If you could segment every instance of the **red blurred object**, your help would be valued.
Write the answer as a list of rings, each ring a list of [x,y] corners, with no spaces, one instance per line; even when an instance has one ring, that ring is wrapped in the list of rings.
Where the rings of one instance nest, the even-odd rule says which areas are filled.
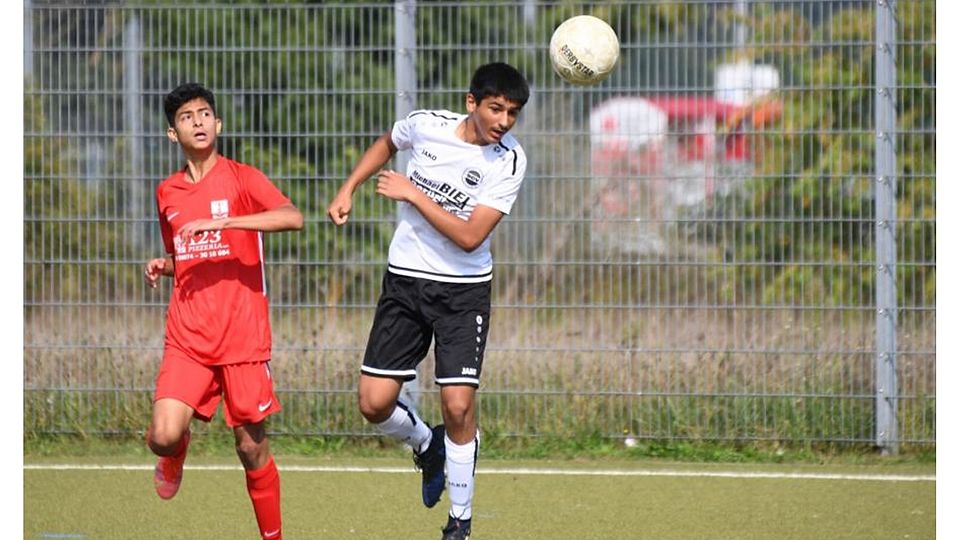
[[[618,97],[605,101],[593,109],[590,116],[592,190],[597,211],[592,222],[592,244],[600,249],[648,255],[663,254],[669,248],[661,229],[688,212],[711,206],[718,195],[731,194],[750,175],[761,158],[762,142],[759,131],[778,119],[782,112],[782,104],[771,96],[740,105],[703,96],[668,96],[664,97]]]

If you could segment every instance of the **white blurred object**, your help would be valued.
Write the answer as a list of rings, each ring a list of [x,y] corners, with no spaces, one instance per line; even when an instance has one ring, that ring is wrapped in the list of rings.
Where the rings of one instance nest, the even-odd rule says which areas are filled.
[[[661,254],[666,247],[656,230],[656,224],[649,219],[660,205],[653,178],[658,168],[664,142],[667,138],[669,118],[666,112],[647,99],[636,97],[612,98],[594,108],[590,115],[592,198],[597,204],[592,225],[591,243],[600,251],[651,254]]]
[[[641,98],[614,98],[603,103],[590,112],[590,129],[592,150],[612,154],[619,153],[636,152],[645,146],[663,140],[667,131],[668,117],[666,113],[648,100]]]
[[[624,441],[625,446],[629,448],[633,448],[633,447],[637,446],[637,441],[635,438],[631,437],[627,437]]]
[[[780,79],[778,70],[774,67],[769,65],[754,64],[748,61],[742,61],[732,64],[725,64],[718,66],[715,76],[715,97],[717,101],[737,105],[747,105],[768,94],[780,87]]]
[[[651,254],[663,253],[665,246],[657,231],[654,223],[650,221],[651,209],[659,205],[651,180],[657,169],[667,135],[669,120],[667,113],[650,101],[639,97],[619,97],[603,102],[590,112],[590,136],[591,158],[590,163],[592,200],[596,201],[592,231],[591,242],[600,251]]]

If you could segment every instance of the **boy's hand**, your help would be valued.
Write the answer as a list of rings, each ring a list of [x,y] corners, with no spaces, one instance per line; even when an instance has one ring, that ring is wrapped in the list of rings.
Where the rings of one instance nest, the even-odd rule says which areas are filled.
[[[224,219],[198,219],[185,224],[177,231],[177,235],[185,242],[189,241],[195,234],[205,231],[219,230],[223,229],[224,223]]]
[[[144,268],[144,281],[152,288],[157,288],[157,283],[162,274],[165,267],[165,258],[156,258],[147,262]]]
[[[377,192],[378,193],[392,200],[410,202],[413,196],[419,192],[418,188],[405,176],[395,171],[389,170],[383,170],[378,173],[377,178],[378,179]]]
[[[343,225],[348,219],[349,214],[352,208],[352,194],[349,192],[339,192],[330,204],[328,208],[328,216],[335,225]]]

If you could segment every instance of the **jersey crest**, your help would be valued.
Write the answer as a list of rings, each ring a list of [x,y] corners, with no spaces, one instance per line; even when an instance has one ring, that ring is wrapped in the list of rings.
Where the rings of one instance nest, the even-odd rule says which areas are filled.
[[[463,172],[462,178],[465,184],[471,187],[475,187],[480,184],[482,180],[482,176],[481,172],[477,169],[473,168],[468,168]]]
[[[218,200],[211,200],[210,205],[211,215],[213,219],[220,219],[228,217],[229,213],[228,200],[224,199]]]

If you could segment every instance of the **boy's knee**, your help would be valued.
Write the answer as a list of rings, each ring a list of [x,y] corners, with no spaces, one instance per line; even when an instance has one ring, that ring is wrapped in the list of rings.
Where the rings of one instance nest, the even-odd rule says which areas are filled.
[[[366,394],[362,393],[358,395],[358,405],[360,413],[368,422],[375,423],[380,423],[386,420],[392,412],[395,402],[389,402],[382,399],[378,399]]]
[[[264,465],[269,459],[270,453],[268,440],[264,424],[260,423],[241,426],[234,429],[235,441],[235,450],[246,471],[258,469]]]
[[[179,449],[180,443],[183,433],[175,430],[156,427],[151,427],[148,436],[147,443],[152,452],[158,455],[165,456],[171,455]]]
[[[472,404],[465,400],[451,400],[443,403],[443,416],[446,422],[458,426],[462,426],[472,419]]]
[[[251,458],[256,456],[262,445],[251,439],[244,439],[235,443],[235,450],[240,457],[246,457]]]
[[[236,442],[235,448],[238,456],[245,469],[250,470],[256,469],[266,463],[269,455],[269,451],[265,441],[258,442],[252,439],[247,438]]]

